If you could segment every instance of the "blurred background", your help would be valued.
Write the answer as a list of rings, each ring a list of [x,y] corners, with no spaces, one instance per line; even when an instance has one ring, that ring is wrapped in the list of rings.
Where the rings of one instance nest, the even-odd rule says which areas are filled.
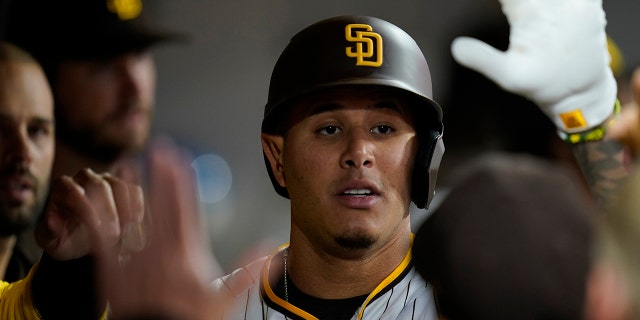
[[[414,37],[429,61],[436,102],[448,92],[450,60],[449,45],[453,37],[469,33],[475,26],[494,19],[503,19],[497,0],[392,0],[325,0],[321,1],[267,0],[208,1],[202,0],[152,0],[145,2],[145,10],[166,28],[189,36],[185,42],[163,44],[154,48],[158,70],[157,112],[153,131],[159,134],[167,134],[190,149],[196,158],[193,165],[197,173],[205,217],[203,226],[209,231],[214,251],[222,266],[229,271],[234,268],[241,254],[260,241],[274,247],[288,240],[289,220],[288,201],[274,193],[265,168],[259,137],[263,109],[267,96],[270,73],[280,53],[292,35],[313,22],[332,16],[346,14],[361,14],[377,16],[398,25]],[[640,63],[640,43],[638,35],[640,28],[640,0],[603,0],[608,22],[607,31],[616,42],[625,58],[625,70],[630,70]],[[447,123],[446,104],[445,109],[445,145]],[[448,162],[446,152],[442,162]],[[419,211],[416,216],[425,215]]]

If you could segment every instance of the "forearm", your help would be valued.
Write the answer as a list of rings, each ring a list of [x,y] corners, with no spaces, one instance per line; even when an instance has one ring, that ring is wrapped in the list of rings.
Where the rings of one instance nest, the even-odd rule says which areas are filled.
[[[94,277],[93,261],[88,257],[62,262],[54,260],[44,253],[38,267],[35,271],[33,277],[32,289],[33,303],[43,319],[100,319],[105,309],[107,303],[101,303],[97,296]]]
[[[53,319],[95,319],[104,318],[105,303],[99,303],[96,293],[94,284],[92,263],[89,258],[84,258],[62,262],[54,260],[45,254],[24,279],[12,283],[0,282],[0,319],[30,320]]]
[[[620,143],[615,140],[605,139],[598,141],[573,144],[573,151],[577,161],[580,166],[590,188],[592,194],[598,206],[601,210],[606,211],[607,204],[616,200],[617,193],[625,179],[628,177],[631,171],[631,159],[629,151]]]

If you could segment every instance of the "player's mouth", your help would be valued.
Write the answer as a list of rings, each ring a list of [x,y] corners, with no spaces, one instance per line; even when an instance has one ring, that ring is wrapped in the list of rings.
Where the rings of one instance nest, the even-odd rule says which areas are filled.
[[[380,198],[380,193],[377,188],[369,183],[360,181],[348,183],[353,186],[346,186],[336,195],[339,202],[344,206],[355,209],[367,209],[373,206]]]
[[[30,199],[33,195],[35,191],[35,183],[28,176],[22,175],[11,175],[7,176],[0,177],[0,197],[1,197],[13,203],[21,203],[25,202]]]
[[[372,194],[372,191],[368,189],[351,189],[343,192],[342,194],[345,195],[349,196],[349,195],[353,196],[364,197]]]
[[[115,119],[123,124],[127,126],[134,126],[144,124],[146,124],[149,118],[149,113],[146,109],[139,107],[133,107],[122,111],[122,112],[118,113]]]

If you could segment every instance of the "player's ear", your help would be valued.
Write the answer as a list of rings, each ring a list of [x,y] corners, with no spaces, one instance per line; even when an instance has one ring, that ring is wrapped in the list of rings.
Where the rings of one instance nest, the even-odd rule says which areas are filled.
[[[281,187],[286,187],[286,180],[284,175],[283,166],[283,150],[284,140],[283,136],[271,134],[263,133],[261,135],[261,139],[263,151],[269,163],[273,176]]]

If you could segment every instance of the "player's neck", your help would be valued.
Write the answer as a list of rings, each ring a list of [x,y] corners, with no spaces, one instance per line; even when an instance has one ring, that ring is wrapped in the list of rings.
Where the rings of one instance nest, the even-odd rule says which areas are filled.
[[[288,273],[292,280],[299,289],[312,296],[325,299],[335,299],[348,298],[370,293],[384,279],[401,263],[410,247],[410,228],[407,223],[406,230],[400,232],[393,240],[380,248],[362,254],[360,258],[352,259],[344,259],[336,257],[312,247],[308,241],[295,236],[295,228],[292,228],[291,248],[288,257]]]
[[[4,278],[6,270],[13,252],[13,248],[14,248],[17,240],[17,236],[13,235],[13,236],[4,237],[0,237],[0,279]]]

